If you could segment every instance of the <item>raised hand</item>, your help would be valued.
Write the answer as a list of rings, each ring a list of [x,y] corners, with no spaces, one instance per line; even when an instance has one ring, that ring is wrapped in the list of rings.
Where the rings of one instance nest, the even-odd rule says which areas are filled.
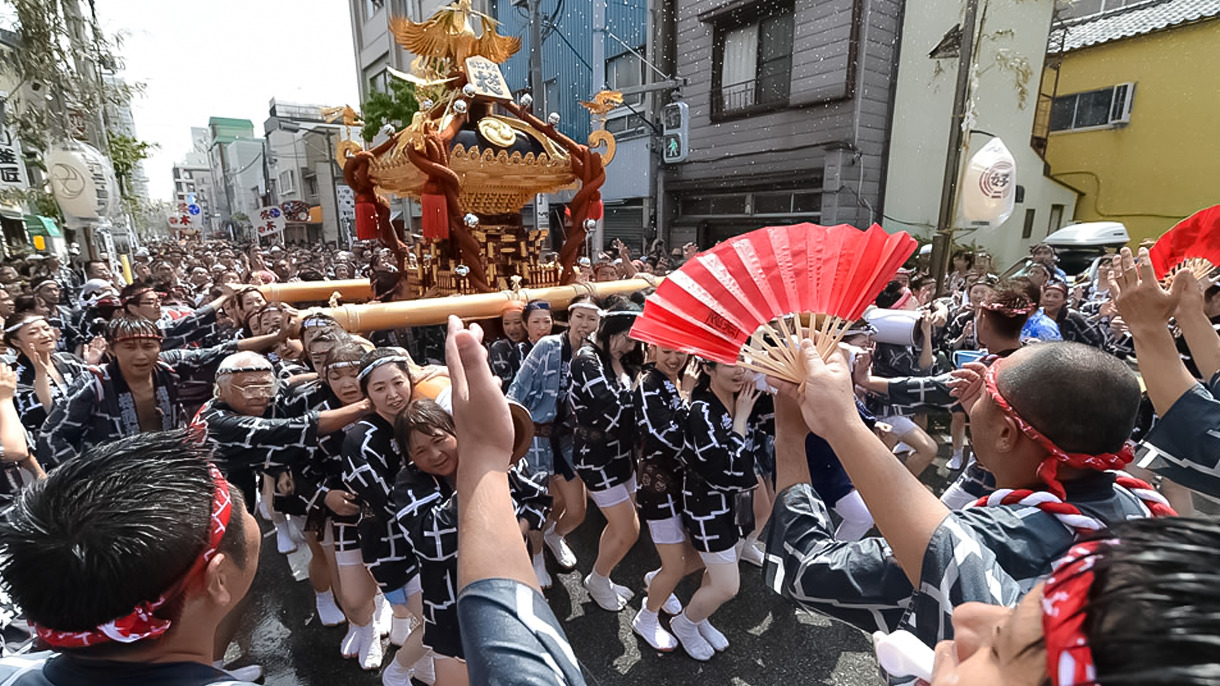
[[[455,431],[461,451],[460,470],[470,469],[472,473],[489,470],[508,471],[514,435],[508,404],[500,388],[498,380],[490,371],[487,351],[482,345],[483,331],[477,324],[466,327],[458,317],[450,315],[446,345],[446,361],[451,382]]]
[[[14,370],[6,364],[0,364],[0,401],[11,401],[15,396],[18,383],[16,374]]]
[[[952,379],[949,383],[951,396],[956,398],[968,413],[981,396],[985,377],[987,373],[987,366],[979,362],[970,362],[951,372]]]
[[[1146,248],[1140,248],[1138,266],[1129,248],[1123,248],[1114,261],[1114,267],[1109,281],[1112,296],[1119,312],[1128,327],[1135,329],[1143,329],[1166,326],[1178,305],[1179,294],[1171,291],[1166,291],[1157,280]]]
[[[85,360],[88,364],[93,365],[100,364],[108,348],[105,339],[99,336],[95,336],[85,347],[83,351]]]
[[[810,431],[827,438],[840,430],[861,421],[856,407],[851,368],[842,350],[837,351],[828,361],[823,361],[813,342],[807,339],[801,342],[801,353],[806,371],[805,381],[799,386],[784,380],[768,376],[768,383],[782,394],[795,399],[800,403],[801,413]]]

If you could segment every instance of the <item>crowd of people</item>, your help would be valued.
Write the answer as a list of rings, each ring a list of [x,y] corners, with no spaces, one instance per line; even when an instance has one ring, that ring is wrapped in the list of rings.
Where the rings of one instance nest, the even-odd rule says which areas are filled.
[[[805,383],[798,385],[631,339],[647,291],[605,298],[586,294],[563,304],[509,301],[494,321],[350,332],[325,313],[267,300],[259,286],[273,282],[370,279],[376,298],[391,295],[398,275],[392,254],[374,244],[265,249],[212,242],[157,244],[134,254],[129,283],[104,260],[69,267],[53,257],[0,266],[5,366],[0,368],[0,495],[8,508],[0,528],[4,585],[43,645],[63,654],[20,663],[55,684],[136,677],[131,663],[164,662],[166,683],[253,682],[257,666],[223,672],[234,609],[249,588],[258,559],[258,514],[273,525],[280,554],[307,546],[318,623],[348,628],[336,650],[386,683],[583,683],[577,658],[542,596],[557,571],[580,569],[591,601],[607,613],[630,612],[633,631],[652,649],[709,661],[732,645],[710,618],[732,611],[743,571],[758,566],[770,587],[797,604],[871,632],[904,629],[938,651],[935,674],[890,674],[895,683],[1216,683],[1220,524],[1192,517],[1194,491],[1219,497],[1220,287],[1181,273],[1163,285],[1127,250],[1088,277],[1069,280],[1044,244],[1015,275],[1000,280],[984,252],[957,251],[943,293],[919,261],[899,271],[876,300],[877,310],[913,310],[911,329],[895,339],[863,318],[848,329],[840,352],[825,361],[804,342]],[[581,264],[582,281],[605,281],[673,270],[697,251],[693,245],[639,259],[617,244],[615,252]],[[590,501],[605,518],[595,559],[579,559],[565,539],[584,526]],[[941,452],[938,424],[947,432],[951,486],[935,495],[918,479]],[[653,553],[658,565],[642,579],[614,578],[625,556]],[[695,574],[699,587],[689,599],[674,594],[681,580]],[[533,436],[518,442],[513,419]]]

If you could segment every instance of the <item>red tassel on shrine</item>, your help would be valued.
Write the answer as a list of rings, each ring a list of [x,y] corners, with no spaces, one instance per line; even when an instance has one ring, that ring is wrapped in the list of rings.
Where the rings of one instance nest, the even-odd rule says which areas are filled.
[[[377,239],[379,235],[378,228],[378,212],[376,203],[370,202],[358,202],[355,207],[356,223],[356,231],[358,240],[373,240]]]
[[[449,219],[446,195],[440,194],[434,194],[426,193],[421,196],[422,216],[422,234],[425,240],[447,240],[449,236]]]
[[[599,199],[590,203],[588,209],[588,218],[599,222],[604,216],[604,203]]]

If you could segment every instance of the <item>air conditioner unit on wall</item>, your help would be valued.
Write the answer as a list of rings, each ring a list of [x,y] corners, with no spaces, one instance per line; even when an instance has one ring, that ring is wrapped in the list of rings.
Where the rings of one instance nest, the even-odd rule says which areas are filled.
[[[1135,83],[1130,82],[1119,84],[1114,87],[1109,119],[1109,124],[1122,124],[1130,122],[1135,90]]]

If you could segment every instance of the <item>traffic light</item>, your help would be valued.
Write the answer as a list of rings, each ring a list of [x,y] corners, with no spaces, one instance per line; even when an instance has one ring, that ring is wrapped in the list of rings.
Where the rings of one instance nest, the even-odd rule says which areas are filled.
[[[662,111],[663,146],[662,155],[663,161],[667,163],[680,163],[687,159],[689,152],[689,106],[684,102],[674,102],[665,105]]]

